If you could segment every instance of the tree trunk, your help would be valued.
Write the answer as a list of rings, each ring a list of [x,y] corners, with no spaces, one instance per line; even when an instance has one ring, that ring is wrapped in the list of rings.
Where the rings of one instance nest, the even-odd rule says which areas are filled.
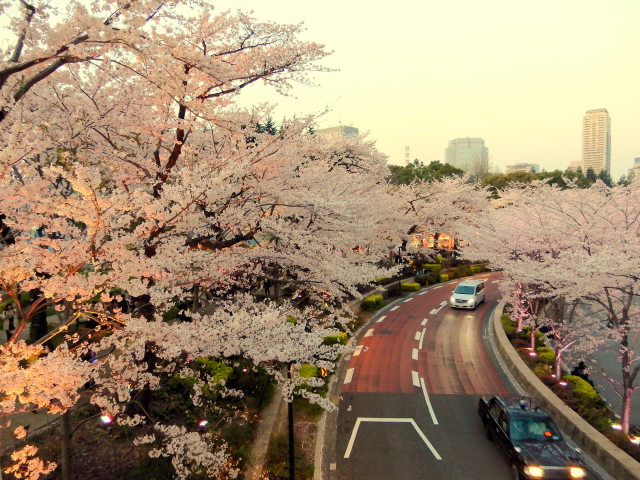
[[[72,480],[73,476],[72,472],[71,457],[71,450],[72,446],[71,443],[72,433],[70,412],[68,409],[61,417],[61,425],[62,429],[60,457],[61,475],[61,480]]]
[[[556,380],[561,380],[562,360],[563,351],[559,349],[556,352],[556,356],[554,366],[555,376]]]
[[[198,309],[200,305],[199,299],[200,291],[199,284],[195,284],[193,288],[193,296],[191,308],[191,312],[193,313],[197,312]]]
[[[622,430],[625,434],[629,434],[631,411],[633,390],[630,370],[631,368],[631,357],[628,345],[628,335],[626,332],[622,333],[621,343],[621,355],[622,385],[623,389],[622,394],[622,405],[621,418]]]

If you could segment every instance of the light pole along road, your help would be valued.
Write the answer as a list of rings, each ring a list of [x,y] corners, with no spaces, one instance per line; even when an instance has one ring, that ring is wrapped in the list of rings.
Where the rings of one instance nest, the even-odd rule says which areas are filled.
[[[324,434],[330,446],[324,470],[330,480],[506,480],[511,478],[509,465],[496,446],[486,439],[476,411],[479,395],[513,394],[514,390],[496,366],[495,361],[485,346],[487,327],[491,313],[497,302],[497,273],[473,276],[486,281],[486,301],[474,311],[452,309],[448,304],[449,297],[458,280],[426,289],[402,301],[375,318],[364,330],[341,378],[339,410],[334,431]]]

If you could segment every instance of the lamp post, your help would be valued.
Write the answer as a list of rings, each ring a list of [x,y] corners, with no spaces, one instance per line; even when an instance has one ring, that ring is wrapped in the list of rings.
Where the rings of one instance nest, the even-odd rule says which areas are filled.
[[[290,480],[295,480],[294,455],[294,430],[293,407],[293,397],[289,403],[288,401],[288,432],[289,454],[289,476]],[[293,363],[291,360],[288,364],[287,376],[290,381],[292,378],[292,373]]]

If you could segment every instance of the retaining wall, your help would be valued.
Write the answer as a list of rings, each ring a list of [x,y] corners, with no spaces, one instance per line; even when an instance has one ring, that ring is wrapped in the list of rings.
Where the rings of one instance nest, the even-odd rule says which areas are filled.
[[[582,418],[555,395],[529,368],[511,344],[504,331],[500,320],[503,310],[504,304],[500,303],[494,311],[492,320],[498,351],[511,374],[524,388],[535,402],[552,416],[556,422],[575,442],[581,448],[588,453],[612,476],[617,480],[640,480],[640,463],[624,452]]]

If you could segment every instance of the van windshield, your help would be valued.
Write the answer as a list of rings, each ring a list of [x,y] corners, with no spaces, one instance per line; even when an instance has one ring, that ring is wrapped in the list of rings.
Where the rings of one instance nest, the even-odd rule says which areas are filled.
[[[474,294],[475,288],[474,286],[464,285],[459,285],[455,288],[454,293],[471,295]]]

